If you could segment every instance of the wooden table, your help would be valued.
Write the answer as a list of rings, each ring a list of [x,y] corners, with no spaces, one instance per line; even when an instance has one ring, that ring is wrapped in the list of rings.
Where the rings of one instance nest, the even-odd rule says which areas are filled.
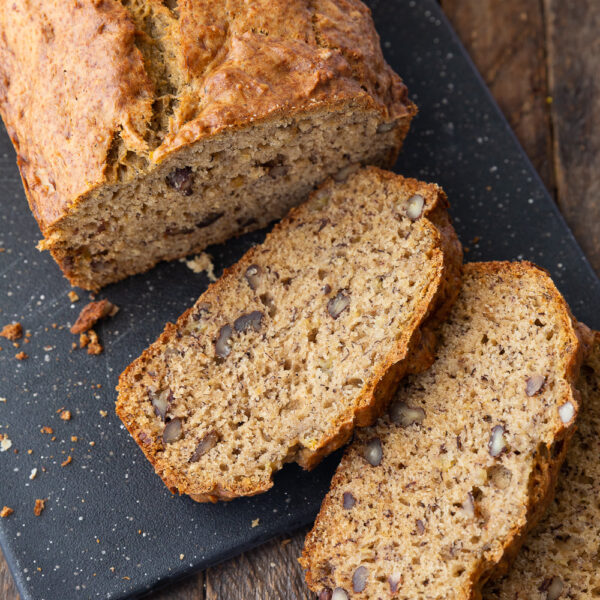
[[[555,199],[596,271],[600,275],[600,167],[600,137],[600,79],[597,72],[600,65],[600,3],[596,0],[441,0],[442,5],[547,187]],[[317,598],[306,589],[297,559],[301,551],[305,530],[274,540],[264,546],[151,596],[152,600],[292,600]],[[3,559],[0,555],[0,599],[16,600],[19,596]]]

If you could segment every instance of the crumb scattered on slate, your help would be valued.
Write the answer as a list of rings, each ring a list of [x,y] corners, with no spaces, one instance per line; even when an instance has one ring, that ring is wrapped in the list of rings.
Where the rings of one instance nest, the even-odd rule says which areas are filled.
[[[72,290],[68,292],[68,294],[69,300],[73,303],[77,302],[80,299],[78,295],[75,291]]]
[[[88,303],[82,310],[76,322],[70,329],[71,333],[76,334],[80,334],[89,330],[101,319],[109,316],[113,316],[118,312],[119,308],[115,305],[106,299]]]
[[[66,460],[61,463],[61,467],[65,467],[66,466],[72,462],[72,457],[69,455]]]
[[[0,452],[4,452],[8,450],[12,447],[12,442],[8,437],[6,434],[0,434]]]
[[[212,261],[212,257],[208,254],[203,252],[192,259],[181,259],[189,269],[198,274],[205,271],[209,281],[214,282],[217,280],[214,271],[214,265]]]
[[[33,468],[30,473],[29,478],[31,480],[35,479],[35,478],[37,475],[37,468]]]
[[[40,516],[43,511],[45,508],[45,500],[43,499],[36,499],[35,502],[34,511],[33,511],[35,516]]]
[[[68,410],[62,410],[60,414],[60,419],[64,421],[68,421],[71,420],[72,416],[70,411]]]
[[[259,526],[260,521],[261,520],[257,518],[252,521],[252,528]]]
[[[29,357],[25,352],[21,351],[15,355],[15,358],[21,361],[28,359]]]
[[[6,518],[14,513],[14,510],[11,508],[7,506],[4,506],[0,512],[0,517],[2,518]]]
[[[22,326],[19,322],[9,324],[5,325],[0,332],[0,336],[12,341],[16,340],[22,337],[23,333]]]
[[[41,433],[46,434],[52,434],[54,433],[52,428],[48,426],[43,426],[40,430]]]
[[[103,352],[103,346],[99,342],[98,337],[94,330],[90,329],[88,332],[89,338],[89,343],[87,346],[87,353],[90,355],[97,355]]]

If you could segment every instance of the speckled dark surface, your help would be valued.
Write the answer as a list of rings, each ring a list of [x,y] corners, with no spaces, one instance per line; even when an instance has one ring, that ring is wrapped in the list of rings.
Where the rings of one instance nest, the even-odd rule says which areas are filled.
[[[81,302],[71,305],[66,295],[70,288],[49,256],[34,249],[40,233],[28,210],[8,138],[3,132],[0,138],[0,248],[0,326],[17,319],[32,334],[30,343],[17,350],[6,339],[0,341],[0,418],[0,432],[12,440],[12,447],[0,454],[0,507],[6,504],[16,511],[10,518],[0,520],[0,541],[24,599],[48,600],[72,598],[120,598],[136,595],[258,544],[280,532],[292,530],[314,518],[337,460],[335,456],[309,475],[290,465],[277,476],[274,490],[262,496],[215,505],[199,505],[186,498],[171,497],[114,415],[115,386],[119,372],[204,290],[208,282],[204,274],[196,275],[180,263],[164,264],[150,272],[105,289],[101,294],[121,306],[119,314],[96,328],[106,349],[101,356],[89,356],[82,350],[71,351],[72,336],[67,329],[89,297],[81,291]],[[471,260],[528,258],[548,268],[579,318],[599,328],[600,286],[539,180],[433,1],[379,1],[370,2],[387,58],[407,82],[420,111],[397,167],[398,172],[440,183],[448,192],[457,229]],[[255,234],[210,250],[218,273],[263,236]],[[35,498],[47,498],[46,509],[39,518],[32,515]],[[73,420],[63,422],[56,411],[63,407],[71,411]],[[20,363],[13,356],[23,348],[31,358]],[[55,439],[39,432],[42,426],[53,427]],[[61,468],[68,455],[73,461]]]

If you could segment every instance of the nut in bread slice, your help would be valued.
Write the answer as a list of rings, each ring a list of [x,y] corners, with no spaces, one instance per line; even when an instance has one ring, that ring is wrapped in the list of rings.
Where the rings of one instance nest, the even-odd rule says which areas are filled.
[[[600,333],[595,332],[591,354],[585,360],[576,386],[581,394],[581,408],[578,426],[559,476],[555,498],[545,516],[527,537],[508,574],[503,578],[484,587],[483,596],[485,600],[555,600],[562,599],[585,600],[600,597]]]
[[[574,387],[582,355],[581,330],[547,273],[529,263],[477,263],[465,265],[462,290],[445,323],[438,329],[439,343],[436,360],[430,370],[408,378],[401,385],[386,415],[373,427],[360,430],[342,460],[312,531],[308,534],[301,562],[310,588],[320,593],[320,598],[353,599],[379,598],[464,600],[480,597],[480,588],[493,571],[501,568],[516,551],[524,534],[536,522],[550,498],[557,471],[574,428],[579,402]]]
[[[329,181],[271,231],[263,244],[252,249],[201,296],[198,301],[120,376],[117,412],[168,487],[200,501],[226,499],[263,492],[271,487],[273,473],[292,460],[309,469],[348,440],[354,427],[370,425],[384,409],[398,381],[407,372],[421,371],[432,363],[433,326],[447,311],[459,288],[462,251],[447,216],[445,195],[438,186],[404,178],[375,168],[366,168],[349,175],[345,182]]]

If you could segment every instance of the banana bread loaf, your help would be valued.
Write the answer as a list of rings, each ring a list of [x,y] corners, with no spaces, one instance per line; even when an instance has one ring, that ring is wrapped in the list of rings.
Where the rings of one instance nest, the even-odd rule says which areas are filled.
[[[432,327],[447,311],[459,288],[461,249],[447,216],[445,195],[440,188],[369,167],[351,175],[345,183],[329,181],[275,228],[262,245],[255,247],[230,269],[174,325],[169,323],[160,338],[120,376],[117,413],[171,491],[188,494],[200,502],[261,493],[272,487],[272,474],[291,460],[308,469],[348,440],[354,426],[370,425],[383,410],[402,375],[426,368],[432,362]]]
[[[560,598],[575,600],[589,600],[600,597],[600,337],[600,333],[595,333],[595,342],[590,355],[583,365],[577,386],[581,393],[582,407],[577,429],[559,477],[555,499],[545,517],[525,539],[524,544],[507,576],[488,585],[484,590],[483,597],[487,600],[556,600]]]
[[[328,600],[395,598],[406,600],[427,599],[463,600],[480,598],[480,588],[502,560],[514,554],[523,535],[535,522],[550,499],[554,478],[572,434],[578,406],[574,386],[583,352],[569,309],[547,274],[529,263],[481,263],[465,265],[463,287],[446,323],[440,326],[437,358],[430,370],[403,381],[388,411],[373,428],[358,430],[336,473],[314,527],[307,537],[302,559],[309,587]]]
[[[305,199],[314,185],[356,163],[392,165],[416,110],[400,78],[385,63],[369,11],[359,0],[108,0],[0,2],[0,111],[15,148],[28,201],[44,236],[39,247],[50,251],[71,283],[92,290],[154,266],[158,261],[177,258],[283,217],[291,206]]]

